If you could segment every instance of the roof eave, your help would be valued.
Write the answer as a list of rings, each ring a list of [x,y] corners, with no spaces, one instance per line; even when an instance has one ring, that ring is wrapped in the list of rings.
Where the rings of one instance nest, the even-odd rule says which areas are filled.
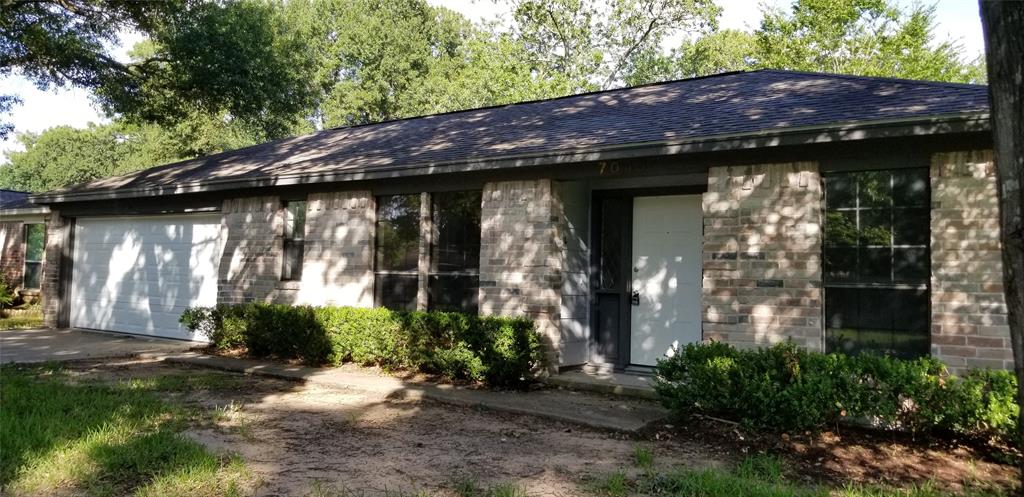
[[[40,206],[38,207],[8,209],[0,209],[0,218],[6,218],[30,215],[44,215],[49,213],[50,209],[45,206]]]
[[[727,151],[807,144],[816,144],[884,138],[966,133],[990,131],[989,113],[962,113],[920,118],[839,123],[823,126],[796,127],[735,134],[610,146],[558,150],[528,154],[471,158],[455,161],[379,166],[366,170],[339,171],[327,173],[284,175],[237,179],[227,178],[155,187],[119,188],[73,192],[57,192],[32,195],[29,201],[39,204],[108,200],[149,196],[186,194],[263,187],[382,179],[434,174],[482,171],[605,160],[618,160],[639,157],[652,157],[704,152]]]

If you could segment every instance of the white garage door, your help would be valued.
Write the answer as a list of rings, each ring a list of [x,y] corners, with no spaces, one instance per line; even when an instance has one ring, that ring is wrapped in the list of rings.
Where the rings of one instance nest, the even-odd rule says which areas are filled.
[[[76,221],[75,232],[70,324],[76,327],[182,339],[203,339],[191,334],[177,322],[182,312],[188,306],[216,304],[218,267],[222,245],[220,238],[220,217],[216,215],[174,215],[172,216],[81,218]]]

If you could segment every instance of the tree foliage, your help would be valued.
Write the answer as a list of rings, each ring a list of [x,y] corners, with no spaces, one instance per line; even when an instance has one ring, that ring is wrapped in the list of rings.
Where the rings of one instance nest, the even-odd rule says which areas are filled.
[[[761,25],[752,33],[727,30],[686,42],[670,54],[654,56],[643,61],[629,82],[634,83],[698,76],[743,69],[779,69],[957,82],[984,82],[984,68],[980,60],[966,60],[961,45],[949,40],[939,40],[935,34],[935,6],[916,4],[905,10],[892,0],[795,0],[788,11],[777,8],[764,8]]]
[[[683,31],[694,32],[716,27],[720,8],[711,0],[614,0],[603,2],[592,0],[508,0],[513,12],[513,33],[530,55],[532,62],[543,77],[565,77],[575,92],[609,88],[622,84],[640,62],[661,51],[661,45],[666,38]]]

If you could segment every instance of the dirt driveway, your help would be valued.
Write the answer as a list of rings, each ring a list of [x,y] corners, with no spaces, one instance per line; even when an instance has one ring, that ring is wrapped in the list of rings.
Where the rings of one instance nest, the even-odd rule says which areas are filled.
[[[70,363],[66,366],[84,379],[122,380],[185,374],[210,376],[201,383],[207,387],[171,392],[175,399],[206,414],[187,434],[214,450],[239,454],[260,480],[254,496],[316,495],[316,489],[333,488],[341,495],[405,495],[449,489],[459,480],[474,479],[482,484],[511,483],[522,487],[530,495],[572,496],[589,494],[580,486],[587,476],[607,473],[627,467],[638,444],[652,448],[659,464],[698,467],[718,464],[703,447],[673,442],[652,445],[624,435],[583,428],[544,419],[420,401],[392,399],[350,391],[332,390],[285,381],[139,360]]]

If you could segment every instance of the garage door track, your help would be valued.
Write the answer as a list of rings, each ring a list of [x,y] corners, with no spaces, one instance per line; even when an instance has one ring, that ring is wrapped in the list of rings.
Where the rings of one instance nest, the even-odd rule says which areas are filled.
[[[0,331],[0,363],[32,363],[90,358],[131,356],[143,353],[170,353],[184,351],[199,344],[192,342],[179,341],[69,329],[53,330],[49,329],[37,329],[33,330],[12,330]]]

